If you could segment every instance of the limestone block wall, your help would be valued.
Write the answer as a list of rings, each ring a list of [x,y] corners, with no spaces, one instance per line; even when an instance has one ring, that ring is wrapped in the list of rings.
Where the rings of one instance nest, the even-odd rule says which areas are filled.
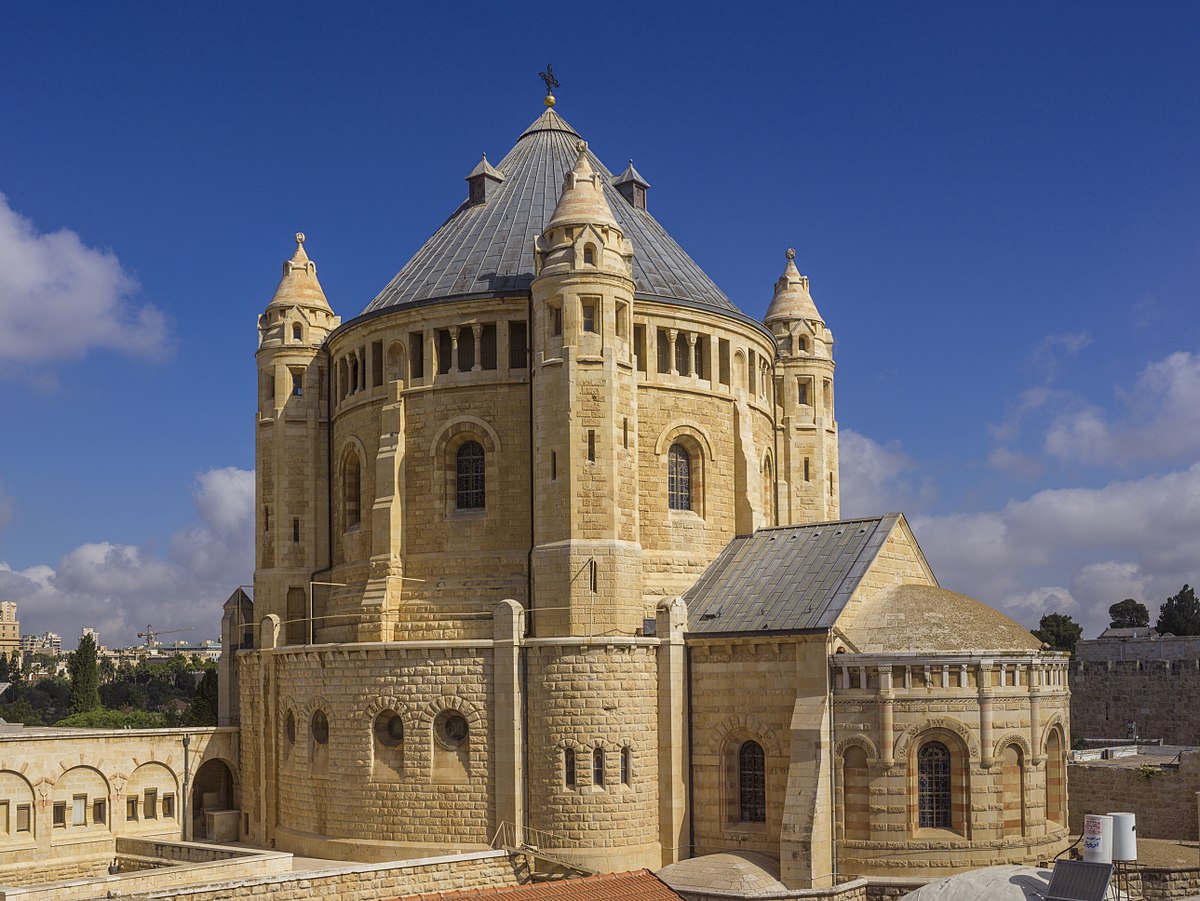
[[[1162,739],[1166,744],[1200,745],[1200,709],[1196,704],[1180,703],[1180,698],[1194,698],[1200,690],[1200,658],[1175,660],[1158,659],[1093,662],[1075,661],[1071,670],[1072,691],[1071,708],[1073,733],[1078,737],[1095,738],[1126,738],[1128,721],[1136,722],[1138,735],[1143,738]]]
[[[191,778],[208,760],[220,760],[230,768],[237,789],[237,729],[111,730],[30,730],[0,735],[0,883],[22,881],[31,859],[43,870],[65,878],[94,871],[99,856],[111,856],[116,837],[179,837],[184,833],[185,817],[183,736],[189,737],[187,764]]]
[[[759,639],[689,641],[691,683],[692,755],[691,759],[694,845],[692,857],[723,850],[757,851],[778,858],[791,754],[789,734],[798,687],[796,683],[797,655],[805,647],[794,640]],[[736,780],[738,750],[744,742],[753,740],[763,747],[765,761],[766,818],[764,823],[741,822]],[[824,659],[824,642],[818,654]]]
[[[1137,814],[1137,832],[1140,837],[1195,841],[1198,837],[1197,822],[1197,794],[1200,790],[1200,752],[1184,752],[1178,768],[1150,767],[1142,769],[1136,757],[1122,759],[1119,765],[1096,762],[1072,763],[1069,768],[1071,795],[1070,823],[1073,831],[1080,832],[1085,814],[1103,814],[1113,811],[1129,811]]]
[[[658,671],[656,639],[612,638],[607,640],[533,639],[528,646],[529,707],[529,826],[554,834],[556,852],[611,872],[662,865],[659,823]]]
[[[494,830],[494,787],[504,775],[492,772],[492,661],[490,644],[437,642],[332,646],[264,651],[242,674],[242,730],[261,737],[245,747],[244,764],[257,789],[243,794],[243,805],[254,805],[250,835],[259,842],[275,838],[279,847],[316,853],[322,844],[338,840],[393,844],[392,856],[417,856],[431,848],[485,846]],[[447,740],[445,723],[453,716],[462,718],[462,732]]]
[[[1079,641],[1076,647],[1076,660],[1087,663],[1097,663],[1126,660],[1135,661],[1193,661],[1200,660],[1200,636],[1163,636],[1154,638],[1116,639],[1096,639]]]
[[[965,654],[933,657],[843,654],[833,655],[835,823],[838,840],[838,865],[840,874],[921,876],[931,878],[974,865],[1035,862],[1058,852],[1066,837],[1065,757],[1069,699],[1063,662],[1038,658],[984,659]],[[950,753],[950,829],[922,827],[918,819],[917,751],[930,740],[941,743]]]

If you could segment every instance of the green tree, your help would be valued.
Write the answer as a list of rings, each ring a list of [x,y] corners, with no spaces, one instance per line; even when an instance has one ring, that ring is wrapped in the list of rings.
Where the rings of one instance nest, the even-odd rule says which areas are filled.
[[[21,723],[28,726],[44,726],[44,720],[27,699],[21,699],[10,703],[0,705],[0,718],[9,723]]]
[[[1063,651],[1069,651],[1073,656],[1076,644],[1082,635],[1082,627],[1078,624],[1068,615],[1057,613],[1044,614],[1041,618],[1038,630],[1032,630],[1032,634],[1053,649]]]
[[[1115,628],[1140,628],[1149,626],[1149,611],[1145,605],[1132,598],[1127,598],[1109,607],[1110,627]]]
[[[129,711],[106,710],[100,707],[88,711],[73,714],[54,723],[54,727],[97,728],[113,729],[134,728],[164,728],[167,724],[166,719],[162,713],[141,710]]]
[[[217,726],[218,700],[218,677],[216,668],[211,668],[205,671],[194,693],[191,704],[184,716],[184,724],[194,726]]]
[[[102,706],[98,690],[99,680],[96,643],[92,635],[86,635],[80,641],[76,651],[69,656],[67,668],[70,679],[70,713],[74,714],[87,712]]]
[[[1197,599],[1194,590],[1186,583],[1177,594],[1167,599],[1160,607],[1158,619],[1155,628],[1161,634],[1170,634],[1179,636],[1200,635],[1200,603]]]

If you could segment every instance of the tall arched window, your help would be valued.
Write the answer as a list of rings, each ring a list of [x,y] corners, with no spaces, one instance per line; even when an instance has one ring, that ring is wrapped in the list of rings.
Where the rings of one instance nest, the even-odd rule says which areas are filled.
[[[1046,819],[1059,826],[1067,825],[1065,755],[1063,743],[1058,728],[1052,728],[1045,744]]]
[[[692,510],[691,489],[691,459],[686,449],[681,444],[674,444],[669,448],[668,461],[668,482],[669,508],[676,510]]]
[[[739,818],[741,822],[762,823],[766,821],[765,755],[761,745],[754,741],[747,741],[741,745],[738,754],[738,780]]]
[[[351,453],[344,466],[343,483],[345,522],[345,529],[357,527],[361,521],[361,467],[357,454]]]
[[[952,828],[951,803],[952,798],[951,755],[946,746],[940,742],[933,741],[922,746],[918,752],[918,824],[920,828]]]
[[[575,751],[569,747],[564,750],[564,782],[567,787],[576,787],[576,764]]]
[[[593,772],[592,781],[594,786],[599,787],[603,787],[605,783],[604,751],[600,748],[593,749],[592,762]]]
[[[485,460],[483,447],[477,441],[467,441],[458,449],[456,457],[456,508],[460,510],[481,509],[485,508]]]
[[[301,341],[303,336],[302,327],[299,323],[294,323],[293,326],[292,336],[294,341]]]

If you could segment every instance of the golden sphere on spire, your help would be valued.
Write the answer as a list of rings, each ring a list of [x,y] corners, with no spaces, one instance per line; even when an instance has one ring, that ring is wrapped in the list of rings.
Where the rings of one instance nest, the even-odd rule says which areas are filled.
[[[555,97],[548,92],[544,99],[545,106],[549,109],[555,105],[556,101]]]

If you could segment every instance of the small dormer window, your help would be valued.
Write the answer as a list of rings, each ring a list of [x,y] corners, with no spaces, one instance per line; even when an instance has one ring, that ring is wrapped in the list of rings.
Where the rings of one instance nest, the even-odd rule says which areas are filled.
[[[583,259],[585,265],[595,265],[595,246],[589,243],[590,244],[585,245]]]
[[[298,323],[294,323],[292,329],[292,337],[294,341],[302,341],[302,326]]]
[[[808,353],[808,346],[807,339],[802,336],[798,338],[798,351],[802,353]]]

